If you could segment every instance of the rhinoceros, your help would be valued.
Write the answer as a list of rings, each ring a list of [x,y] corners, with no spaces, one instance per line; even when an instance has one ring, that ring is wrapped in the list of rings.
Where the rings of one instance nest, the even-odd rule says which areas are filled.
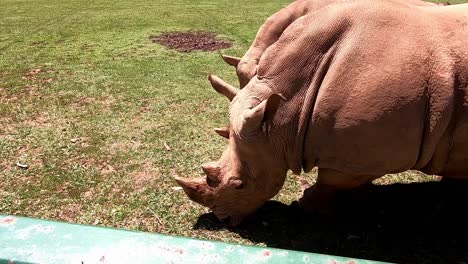
[[[306,190],[299,201],[304,210],[312,212],[327,204],[337,191],[358,188],[386,174],[415,170],[456,179],[468,179],[468,4],[445,6],[434,6],[417,1],[410,1],[421,5],[412,5],[400,0],[350,0],[346,1],[324,1],[324,5],[295,16],[274,30],[263,30],[273,41],[263,42],[257,38],[262,35],[260,30],[254,43],[265,44],[256,51],[254,45],[239,63],[239,58],[224,56],[225,61],[236,66],[242,89],[238,89],[216,76],[209,76],[213,88],[230,99],[228,127],[215,130],[218,134],[228,139],[228,145],[219,160],[201,165],[206,176],[198,179],[176,178],[190,199],[209,208],[220,220],[227,219],[235,226],[279,192],[290,169],[295,175],[318,168],[318,176],[315,185]],[[254,63],[241,65],[242,61],[250,61]],[[286,7],[286,14],[294,9]],[[276,22],[267,19],[270,26]]]

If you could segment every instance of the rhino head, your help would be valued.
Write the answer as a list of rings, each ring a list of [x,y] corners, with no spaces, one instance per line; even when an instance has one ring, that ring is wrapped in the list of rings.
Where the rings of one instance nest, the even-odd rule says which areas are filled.
[[[228,145],[219,160],[203,164],[202,168],[206,176],[196,179],[176,178],[177,183],[182,187],[190,199],[211,209],[219,220],[228,220],[231,225],[237,225],[247,216],[252,213],[279,192],[284,182],[287,170],[282,153],[283,142],[276,137],[272,136],[273,124],[272,119],[282,100],[282,96],[272,93],[266,84],[255,78],[243,89],[239,90],[215,76],[209,76],[209,80],[215,90],[224,95],[231,101],[229,109],[230,123],[228,127],[215,129],[218,134],[228,140]]]

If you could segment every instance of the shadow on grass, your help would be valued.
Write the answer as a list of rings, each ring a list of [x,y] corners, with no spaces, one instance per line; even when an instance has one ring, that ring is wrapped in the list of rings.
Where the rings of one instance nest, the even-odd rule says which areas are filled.
[[[276,201],[269,201],[253,215],[238,227],[231,228],[218,221],[212,213],[200,216],[194,228],[211,230],[228,229],[253,242],[264,243],[270,247],[360,258],[401,263],[468,263],[468,195],[468,183],[443,181],[445,182],[436,182],[372,186],[365,194],[345,193],[339,195],[337,215],[331,221],[306,215],[293,204],[289,206]]]

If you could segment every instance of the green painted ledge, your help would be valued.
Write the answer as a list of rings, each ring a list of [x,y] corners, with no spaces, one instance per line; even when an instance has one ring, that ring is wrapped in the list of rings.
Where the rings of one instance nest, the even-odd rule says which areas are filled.
[[[65,223],[12,216],[0,215],[0,264],[25,263],[75,263],[79,264],[102,263],[239,263],[296,263],[359,264],[376,264],[381,262],[332,256],[271,248],[244,246],[233,244],[148,233]]]

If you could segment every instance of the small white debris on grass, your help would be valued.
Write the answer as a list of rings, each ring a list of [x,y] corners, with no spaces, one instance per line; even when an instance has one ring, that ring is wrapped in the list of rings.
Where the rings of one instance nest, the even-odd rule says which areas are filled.
[[[164,146],[167,151],[171,151],[171,147],[165,142],[164,141]]]
[[[16,166],[23,169],[28,169],[29,167],[29,165],[18,162],[17,161]]]

